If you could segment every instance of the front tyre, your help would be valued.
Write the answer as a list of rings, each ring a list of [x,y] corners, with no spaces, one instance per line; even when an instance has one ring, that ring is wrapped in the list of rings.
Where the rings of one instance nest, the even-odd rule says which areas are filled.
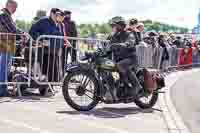
[[[64,82],[62,90],[65,101],[74,109],[78,111],[88,111],[93,109],[98,103],[99,102],[97,96],[98,82],[92,71],[93,70],[89,70],[81,69],[70,73],[64,78]],[[87,102],[88,101],[90,102]]]

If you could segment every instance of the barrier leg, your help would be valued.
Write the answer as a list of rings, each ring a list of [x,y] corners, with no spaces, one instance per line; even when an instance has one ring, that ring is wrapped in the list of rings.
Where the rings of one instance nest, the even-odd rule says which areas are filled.
[[[19,97],[21,98],[22,97],[21,88],[20,90],[20,85],[18,83],[17,88],[17,92]]]
[[[46,90],[45,95],[46,93],[46,97],[47,95],[49,91],[49,89],[54,97],[55,95],[55,91],[51,85],[52,84],[48,83],[49,88],[47,89]]]

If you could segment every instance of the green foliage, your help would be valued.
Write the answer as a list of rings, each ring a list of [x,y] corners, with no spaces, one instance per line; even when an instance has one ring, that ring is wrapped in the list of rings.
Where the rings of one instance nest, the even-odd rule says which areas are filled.
[[[28,32],[31,26],[31,23],[27,22],[26,22],[23,20],[16,20],[16,24],[18,28],[22,29],[23,31]]]
[[[85,37],[94,36],[99,33],[108,35],[111,31],[111,27],[107,23],[103,23],[101,24],[82,24],[78,25],[78,30],[79,32],[81,37]],[[145,26],[145,30],[147,31],[154,30],[158,32],[177,32],[186,33],[190,30],[189,29],[181,27],[179,27],[171,25],[158,22],[150,20],[145,20],[141,22],[143,22]],[[41,18],[41,17],[46,16],[46,11],[40,10],[38,10],[35,17],[33,18],[32,22],[26,22],[23,20],[16,20],[16,22],[17,26],[27,32],[28,32],[29,28],[30,30],[31,25]]]
[[[103,24],[99,26],[98,29],[99,33],[106,34],[111,32],[111,27],[107,24]]]

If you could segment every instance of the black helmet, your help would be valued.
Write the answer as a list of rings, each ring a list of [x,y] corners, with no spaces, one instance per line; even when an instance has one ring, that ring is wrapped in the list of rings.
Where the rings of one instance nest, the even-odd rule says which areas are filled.
[[[122,26],[126,25],[125,19],[124,18],[120,16],[115,16],[117,17],[113,17],[109,22],[110,25],[124,25]]]

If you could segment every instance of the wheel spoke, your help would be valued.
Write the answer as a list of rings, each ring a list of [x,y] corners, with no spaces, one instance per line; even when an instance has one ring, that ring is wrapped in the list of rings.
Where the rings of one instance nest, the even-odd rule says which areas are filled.
[[[86,88],[91,80],[90,79],[88,80],[87,81],[88,77],[83,84],[83,87]]]
[[[95,93],[91,90],[85,89],[86,91],[91,93],[91,94]]]
[[[78,73],[80,74],[75,74],[71,77],[70,78],[70,82],[68,82],[68,91],[69,97],[71,97],[73,102],[79,106],[90,106],[91,103],[94,102],[95,90],[95,84],[91,76],[86,73]]]
[[[80,84],[83,84],[84,78],[86,76],[82,75],[82,78],[80,82],[82,83]]]
[[[85,95],[91,99],[94,99],[92,97],[85,93],[84,95]]]

